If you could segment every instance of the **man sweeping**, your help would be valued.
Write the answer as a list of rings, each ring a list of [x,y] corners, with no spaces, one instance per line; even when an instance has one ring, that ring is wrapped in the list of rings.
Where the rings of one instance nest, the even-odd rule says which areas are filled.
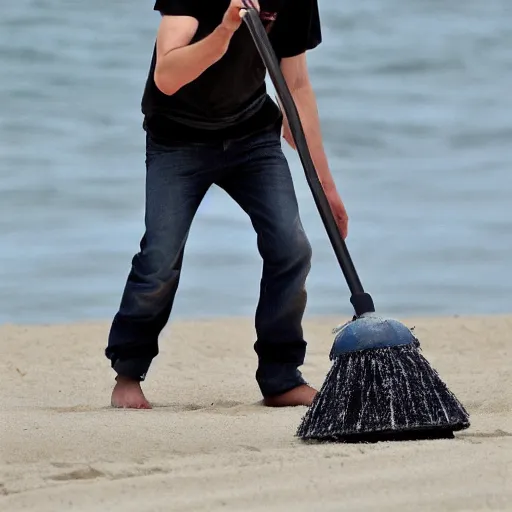
[[[304,361],[306,350],[302,324],[306,303],[305,285],[311,262],[311,247],[302,226],[290,171],[281,146],[281,132],[292,148],[294,144],[287,122],[278,106],[266,92],[265,79],[266,71],[249,32],[242,19],[244,13],[242,0],[157,0],[154,8],[162,15],[142,103],[146,136],[146,184],[145,231],[126,283],[120,306],[111,326],[106,353],[117,376],[111,401],[114,407],[151,409],[141,389],[152,360],[158,353],[158,338],[169,319],[179,281],[185,245],[193,219],[207,191],[214,184],[222,188],[249,216],[257,236],[257,246],[263,261],[260,294],[255,317],[257,366],[256,380],[266,406],[310,405],[317,391],[306,383],[299,369]],[[257,7],[299,112],[313,161],[342,236],[346,238],[348,221],[346,211],[334,184],[323,147],[315,97],[309,80],[305,52],[321,44],[321,30],[317,0],[262,0]]]

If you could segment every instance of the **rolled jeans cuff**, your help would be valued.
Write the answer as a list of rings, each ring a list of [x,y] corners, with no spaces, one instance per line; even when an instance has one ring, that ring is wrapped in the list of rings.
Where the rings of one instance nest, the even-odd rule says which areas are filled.
[[[118,375],[124,377],[139,381],[144,381],[152,361],[152,358],[145,357],[147,358],[122,359],[118,359],[112,363],[112,367]]]
[[[298,368],[296,364],[292,363],[264,363],[260,362],[259,366],[256,372],[256,379],[261,392],[264,397],[269,397],[279,395],[301,385],[307,384]]]

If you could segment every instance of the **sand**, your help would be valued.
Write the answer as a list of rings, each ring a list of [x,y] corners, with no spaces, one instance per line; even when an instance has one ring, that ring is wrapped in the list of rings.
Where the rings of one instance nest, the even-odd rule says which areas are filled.
[[[450,440],[364,445],[308,445],[293,437],[305,408],[269,409],[262,407],[254,379],[255,357],[252,348],[252,320],[221,320],[189,323],[174,321],[163,335],[161,350],[145,385],[146,396],[157,406],[151,411],[119,411],[108,407],[113,375],[102,354],[109,324],[75,324],[55,326],[0,326],[0,397],[0,511],[125,511],[248,511],[456,511],[512,510],[512,316],[408,319],[421,340],[424,354],[471,413],[472,427]],[[327,356],[332,342],[331,328],[345,319],[319,318],[305,322],[310,351],[303,372],[313,385],[320,386],[330,366]]]

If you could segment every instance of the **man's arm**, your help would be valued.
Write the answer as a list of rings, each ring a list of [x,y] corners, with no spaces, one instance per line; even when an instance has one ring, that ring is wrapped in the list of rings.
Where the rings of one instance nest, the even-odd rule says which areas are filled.
[[[160,24],[157,37],[157,48],[156,65],[154,76],[156,86],[166,95],[172,95],[182,87],[195,79],[214,63],[220,59],[225,53],[232,35],[226,28],[221,25],[214,30],[209,36],[194,44],[189,45],[199,25],[196,19],[188,16],[164,16]]]
[[[337,190],[334,180],[330,171],[324,148],[316,99],[309,78],[305,53],[296,56],[282,59],[281,68],[289,89],[297,108],[310,154],[318,176],[329,203],[341,235],[345,240],[348,232],[348,218],[346,210]],[[295,146],[288,122],[285,116],[283,125],[284,131],[284,137],[294,148]]]
[[[201,75],[206,69],[222,58],[226,52],[232,36],[241,24],[244,11],[242,0],[232,0],[227,10],[220,25],[210,34],[200,41],[190,44],[198,28],[198,20],[191,16],[179,15],[181,16],[164,15],[162,19],[158,30],[156,48],[156,65],[154,76],[156,86],[166,95],[172,95],[185,85],[191,82]]]
[[[303,53],[297,56],[282,59],[281,64],[281,69],[291,94],[296,105],[306,138],[309,150],[319,178],[325,189],[334,185],[333,179],[329,167],[323,144],[320,122],[316,99],[309,77],[306,58],[306,54]],[[295,145],[286,116],[283,123],[283,135],[286,141],[295,149]]]

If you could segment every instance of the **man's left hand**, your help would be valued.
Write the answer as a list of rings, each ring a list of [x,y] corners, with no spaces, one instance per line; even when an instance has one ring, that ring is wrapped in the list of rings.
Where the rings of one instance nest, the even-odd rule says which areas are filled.
[[[345,240],[348,234],[348,216],[345,207],[337,190],[334,184],[328,186],[324,186],[324,191],[327,198],[340,233],[343,239]]]

